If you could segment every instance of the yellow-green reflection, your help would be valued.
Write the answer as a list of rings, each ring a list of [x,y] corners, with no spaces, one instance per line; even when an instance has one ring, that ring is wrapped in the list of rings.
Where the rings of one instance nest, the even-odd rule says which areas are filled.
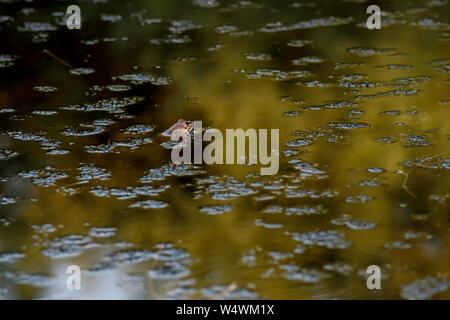
[[[2,162],[3,196],[15,197],[17,203],[0,206],[0,253],[10,251],[25,254],[22,258],[0,264],[0,298],[274,298],[278,299],[367,298],[410,298],[403,288],[428,276],[443,281],[448,275],[450,255],[448,208],[449,187],[448,30],[446,10],[417,2],[424,10],[410,11],[402,5],[385,4],[393,23],[373,32],[357,25],[365,21],[365,4],[316,2],[303,6],[273,2],[223,4],[214,8],[201,8],[179,1],[140,1],[125,9],[119,3],[90,5],[83,11],[86,21],[81,33],[68,37],[64,30],[49,33],[56,37],[37,45],[12,26],[4,26],[8,32],[25,38],[25,49],[18,48],[3,29],[1,37],[13,53],[30,59],[2,71],[13,78],[2,80],[1,104],[17,111],[2,115],[1,148],[18,151],[21,155]],[[192,176],[170,175],[149,182],[141,179],[170,163],[170,151],[160,145],[166,140],[158,134],[180,119],[202,120],[204,125],[217,128],[280,128],[281,168],[275,177],[246,176],[259,167],[232,165],[199,166],[203,172]],[[114,260],[110,271],[84,273],[82,291],[72,293],[65,288],[65,266],[77,263],[83,270],[94,269],[116,252],[138,250],[164,251],[160,244],[169,243],[190,255],[175,266],[159,258]],[[120,113],[72,111],[60,107],[112,98],[143,96],[145,101]],[[71,151],[65,155],[49,155],[38,141],[20,141],[12,132],[22,131],[61,141],[59,148]],[[111,78],[125,74],[150,74],[171,77],[172,85],[132,84]],[[91,130],[81,125],[104,118],[114,120],[100,135],[68,136],[60,133],[67,129]],[[41,53],[44,47],[74,65],[95,68],[95,74],[81,77],[70,75],[62,64]],[[375,263],[383,269],[382,290],[374,292],[366,289],[365,269]],[[86,239],[64,245],[64,236],[89,234],[93,227],[115,227],[112,237]],[[45,187],[19,173],[42,168],[44,177],[56,172],[68,175]],[[106,179],[78,179],[82,164],[94,164],[112,174]],[[153,132],[130,137],[123,130],[135,124],[152,124]],[[263,27],[291,26],[300,21],[309,21],[310,26],[272,33],[262,31]],[[107,153],[89,153],[86,146],[101,145],[110,146],[119,141],[123,144]],[[162,208],[131,208],[134,203],[151,199],[168,204]],[[202,212],[203,206],[229,205],[233,210],[215,215]],[[130,84],[131,90],[119,93],[93,87],[115,84]],[[128,138],[151,138],[154,142],[130,148],[123,145]],[[355,54],[348,48],[392,49],[367,56]],[[45,273],[55,281],[46,285],[23,274]],[[44,253],[56,243],[69,251],[67,257]],[[59,88],[55,93],[32,93],[35,85],[53,85]],[[153,196],[135,192],[138,187],[167,188]],[[298,241],[321,231],[331,232],[326,240]],[[103,13],[120,14],[123,18],[114,23],[99,20]],[[37,9],[36,16],[44,20],[57,8]],[[285,145],[297,139],[310,139],[306,146],[292,147]],[[303,48],[286,45],[293,40],[311,40]],[[44,116],[31,113],[36,110],[57,110],[57,115]],[[330,24],[330,16],[352,17],[346,22]],[[448,298],[448,290],[441,290],[429,297]],[[170,39],[187,39],[187,43],[168,43]],[[210,294],[207,289],[218,285],[225,286]],[[297,155],[286,155],[288,149],[300,150]],[[303,65],[291,62],[308,56]],[[377,223],[373,228],[360,227],[366,223]],[[436,23],[422,23],[431,15]],[[339,241],[351,244],[339,249]],[[28,56],[34,53],[43,64]],[[316,18],[326,19],[315,27]],[[20,26],[27,20],[22,17],[17,22]],[[25,70],[31,72],[26,83]],[[51,232],[41,226],[51,225]]]

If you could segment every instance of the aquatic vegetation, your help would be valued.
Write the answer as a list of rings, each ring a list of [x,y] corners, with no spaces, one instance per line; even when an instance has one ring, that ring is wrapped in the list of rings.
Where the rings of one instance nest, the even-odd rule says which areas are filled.
[[[449,299],[448,271],[450,240],[448,217],[450,199],[449,18],[446,1],[383,2],[381,30],[367,30],[361,1],[264,1],[177,0],[137,1],[125,6],[113,1],[83,1],[89,13],[80,30],[66,31],[63,8],[56,4],[37,8],[33,2],[19,0],[0,3],[0,36],[2,43],[0,62],[0,298],[71,299],[85,298],[214,299],[371,299],[376,296],[366,286],[367,266],[377,264],[382,271],[382,286],[375,298],[404,299]],[[261,175],[262,163],[250,163],[244,154],[239,164],[173,164],[170,154],[177,142],[169,140],[166,130],[179,119],[198,120],[225,133],[227,129],[279,129],[279,172],[269,176]],[[86,290],[61,290],[67,278],[66,265],[80,265]]]

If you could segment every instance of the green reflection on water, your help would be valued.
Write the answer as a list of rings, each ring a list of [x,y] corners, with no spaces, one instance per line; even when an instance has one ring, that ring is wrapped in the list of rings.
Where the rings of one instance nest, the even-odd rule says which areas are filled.
[[[117,3],[82,4],[83,30],[75,32],[59,26],[57,31],[19,31],[30,21],[57,23],[62,4],[38,6],[28,15],[21,9],[31,4],[2,5],[2,14],[13,19],[0,19],[1,54],[18,55],[12,66],[1,68],[0,105],[15,111],[1,113],[1,148],[20,154],[0,162],[2,204],[0,208],[0,298],[265,298],[288,299],[429,297],[405,293],[405,287],[429,276],[445,282],[449,268],[449,152],[448,5],[439,6],[437,2],[417,1],[413,7],[391,1],[381,6],[388,14],[380,31],[364,29],[366,3],[321,1],[308,3],[266,1],[221,3],[217,7],[203,8],[184,1],[136,1],[129,5]],[[166,141],[160,134],[180,118],[203,121],[204,126],[219,128],[280,128],[281,166],[277,176],[258,177],[259,167],[234,165],[199,166],[200,173],[185,175],[167,169],[171,153],[160,144]],[[83,273],[83,290],[76,292],[65,290],[65,266],[76,263],[85,271],[110,261],[112,271]],[[170,243],[190,256],[173,256],[169,262],[161,258],[111,257],[115,252],[163,251],[161,243]],[[382,291],[366,290],[365,270],[370,264],[379,264],[383,272]],[[65,64],[42,52],[44,48],[74,67],[92,67],[96,72],[82,76],[70,74]],[[125,130],[135,124],[152,125],[153,131],[132,135]],[[152,75],[140,84],[113,77],[131,74]],[[214,215],[203,212],[202,207],[228,205],[232,210]],[[144,101],[121,108],[114,104],[128,97],[143,97]],[[92,227],[115,227],[111,236],[97,237]],[[97,171],[81,172],[82,164],[92,164],[110,174],[102,177]],[[428,290],[430,298],[448,298],[448,289]],[[97,111],[86,112],[87,105],[115,97],[119,100],[95,104]],[[37,86],[55,86],[57,91],[45,93],[32,90]],[[309,141],[306,146],[290,147],[286,144],[298,139]],[[133,204],[157,206],[163,202],[163,208],[132,208]],[[77,240],[63,240],[74,233],[86,236]],[[68,154],[50,155],[50,150],[69,150]],[[49,115],[36,114],[36,110],[58,111]],[[162,191],[145,193],[145,185]],[[98,129],[99,134],[78,133]],[[50,278],[40,278],[29,274],[44,274]],[[15,260],[5,253],[17,252]],[[91,153],[99,148],[110,152]],[[100,125],[93,121],[112,120]]]

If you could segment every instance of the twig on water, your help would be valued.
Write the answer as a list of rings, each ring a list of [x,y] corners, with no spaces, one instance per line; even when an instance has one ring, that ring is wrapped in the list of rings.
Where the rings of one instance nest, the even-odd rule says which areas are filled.
[[[417,199],[417,197],[411,192],[407,186],[407,180],[409,179],[409,175],[412,171],[418,167],[418,165],[416,165],[405,173],[401,169],[396,173],[398,173],[405,176],[405,177],[402,184],[402,188],[415,199]],[[443,152],[441,153],[440,153],[430,157],[431,158],[435,158],[448,153],[449,152]]]
[[[237,289],[237,284],[234,280],[226,289],[215,297],[212,299],[216,300],[220,300],[223,299],[230,293]]]
[[[402,188],[415,199],[417,199],[417,198],[409,189],[406,184],[409,177],[409,173],[414,170],[414,169],[418,167],[416,166],[406,172],[406,173],[401,170],[398,171],[398,173],[404,175],[405,177],[402,184]]]
[[[65,188],[71,187],[76,185],[85,184],[89,182],[88,180],[82,180],[84,181],[79,181],[68,185],[62,186]]]
[[[54,54],[50,51],[46,49],[42,49],[44,50],[42,51],[51,57],[64,65],[69,68],[73,68],[74,67],[67,62],[62,59]]]

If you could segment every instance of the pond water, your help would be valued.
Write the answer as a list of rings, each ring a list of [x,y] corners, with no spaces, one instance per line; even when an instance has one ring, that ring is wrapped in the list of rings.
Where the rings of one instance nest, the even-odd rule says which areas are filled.
[[[365,28],[367,1],[235,1],[215,0],[127,1],[90,0],[81,2],[82,29],[69,31],[65,24],[66,2],[0,0],[0,299],[200,299],[408,299],[450,299],[450,182],[450,49],[449,5],[447,0],[383,1],[381,31]],[[260,165],[172,165],[168,139],[160,134],[180,119],[203,120],[203,127],[226,128],[280,129],[280,168],[276,175],[260,176]],[[366,285],[367,266],[378,265],[381,271],[381,290],[369,290]],[[78,265],[81,270],[81,291],[66,288],[68,265]]]

